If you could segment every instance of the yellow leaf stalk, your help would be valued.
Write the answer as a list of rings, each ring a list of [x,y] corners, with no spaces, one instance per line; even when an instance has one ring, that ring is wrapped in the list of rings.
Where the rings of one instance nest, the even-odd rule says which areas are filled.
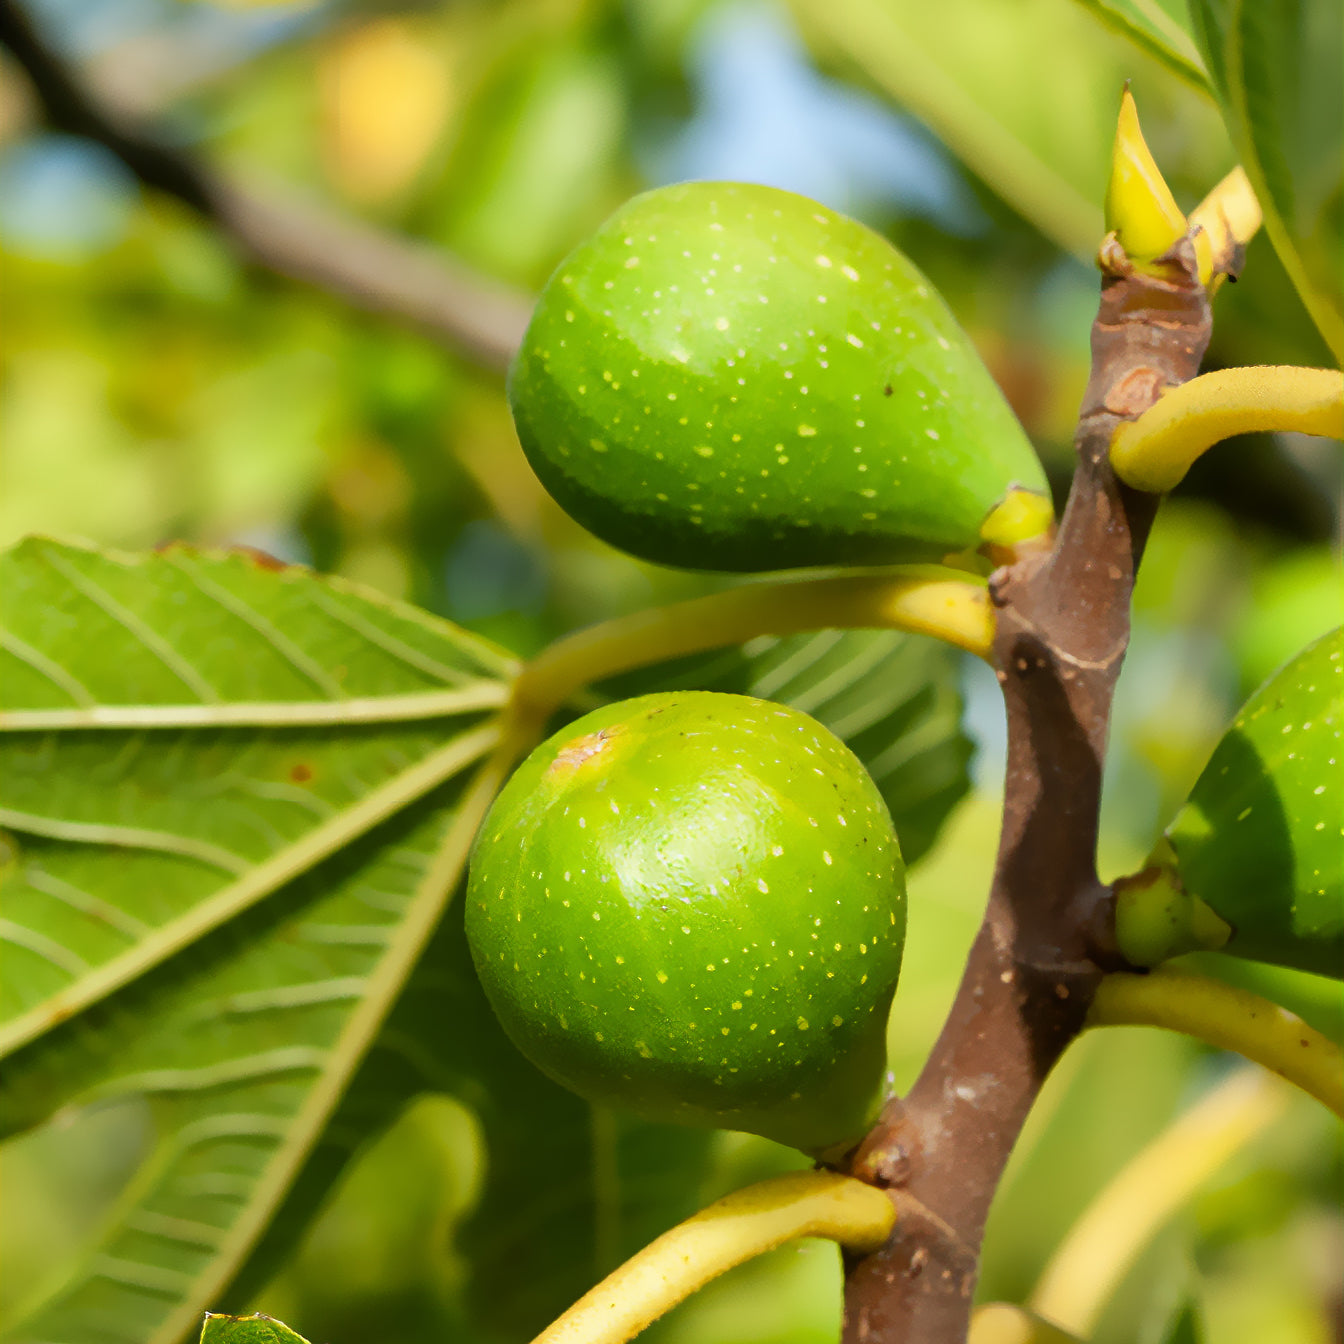
[[[1036,492],[1018,488],[1011,491],[991,512],[980,527],[981,539],[989,546],[1000,548],[1016,548],[1028,543],[1048,540],[1052,535],[1054,520],[1053,503],[1049,498]]]
[[[1089,1012],[1086,1026],[1150,1025],[1187,1034],[1222,1049],[1236,1052],[1296,1085],[1344,1119],[1344,1053],[1337,1044],[1282,1007],[1248,991],[1205,976],[1163,968],[1146,975],[1116,973],[1103,977]]]
[[[811,1171],[771,1178],[724,1197],[659,1237],[606,1278],[535,1339],[534,1344],[622,1344],[721,1273],[798,1237],[824,1237],[863,1254],[874,1251],[885,1242],[895,1224],[896,1210],[890,1198],[875,1187],[833,1172]]]
[[[1215,371],[1165,391],[1158,402],[1133,421],[1120,424],[1113,436],[1110,457],[1115,473],[1130,486],[1153,494],[1169,491],[1182,479],[1195,460],[1214,443],[1231,436],[1254,431],[1292,431],[1329,437],[1344,437],[1344,374],[1336,370],[1299,368],[1294,366],[1258,366]]]
[[[513,703],[517,717],[543,720],[581,687],[630,669],[697,652],[737,644],[762,635],[785,635],[808,630],[861,628],[894,629],[929,635],[987,659],[991,656],[995,616],[984,580],[937,567],[910,566],[873,574],[840,575],[790,581],[753,583],[591,626],[555,642],[524,668],[514,688]]]
[[[1135,269],[1150,270],[1149,264],[1166,253],[1187,232],[1188,222],[1174,198],[1143,137],[1133,96],[1126,88],[1122,98],[1104,207],[1106,227]]]
[[[1016,1305],[998,1302],[978,1307],[973,1315],[967,1344],[1079,1344],[1077,1337],[1063,1330],[1036,1314]]]
[[[1219,1168],[1267,1128],[1285,1109],[1285,1088],[1253,1070],[1240,1070],[1206,1095],[1147,1146],[1101,1191],[1053,1256],[1031,1297],[1029,1309],[1082,1339],[1090,1338],[1112,1293],[1152,1237]]]

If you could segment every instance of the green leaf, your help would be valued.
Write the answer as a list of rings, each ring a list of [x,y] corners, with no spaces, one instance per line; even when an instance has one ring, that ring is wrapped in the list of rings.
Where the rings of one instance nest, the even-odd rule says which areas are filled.
[[[465,794],[449,783],[195,945],[9,1059],[0,1091],[0,1116],[8,1130],[46,1117],[55,1106],[80,1107],[109,1098],[139,1095],[151,1102],[156,1141],[113,1215],[70,1279],[17,1326],[15,1339],[79,1337],[79,1322],[94,1312],[115,1325],[105,1338],[133,1344],[169,1344],[215,1298],[271,1214],[356,1068],[445,905],[494,782]]]
[[[1114,128],[1115,102],[1124,74],[1107,81],[1096,45],[1096,25],[1053,4],[1045,16],[1040,7],[1004,6],[996,0],[953,0],[941,5],[895,5],[878,0],[793,0],[792,11],[812,45],[823,55],[855,69],[934,130],[971,171],[1061,248],[1090,259],[1104,232],[1099,198]],[[1021,70],[1037,68],[1043,59],[1042,42],[1048,40],[1051,71],[1086,68],[1087,79],[1022,79]]]
[[[6,974],[0,990],[0,1055],[8,1053],[162,962],[454,774],[488,750],[498,731],[483,715],[505,700],[510,663],[492,647],[424,614],[248,553],[206,555],[179,548],[136,559],[33,539],[0,557],[0,777],[4,777],[0,844]]]
[[[657,691],[692,688],[741,693],[779,701],[811,714],[849,745],[873,775],[892,815],[907,866],[928,851],[950,810],[969,790],[968,764],[974,748],[961,727],[963,701],[957,686],[958,654],[935,641],[894,631],[828,631],[780,638],[765,636],[738,648],[697,656],[612,679],[598,689],[615,699]]]
[[[422,613],[250,553],[116,556],[34,540],[0,557],[0,773],[5,779],[0,856],[5,958],[3,1041],[10,1054],[0,1086],[0,1135],[113,1098],[141,1097],[150,1105],[154,1142],[104,1228],[58,1283],[40,1284],[8,1338],[83,1338],[93,1317],[109,1342],[162,1344],[179,1339],[235,1273],[330,1117],[444,910],[501,770],[493,759],[466,785],[458,776],[492,748],[513,664],[491,646]]]
[[[10,1058],[0,1088],[0,1117],[7,1131],[43,1119],[57,1106],[77,1108],[110,1098],[141,1095],[151,1102],[155,1142],[110,1219],[69,1279],[27,1313],[8,1338],[75,1338],[91,1312],[107,1323],[104,1339],[132,1344],[167,1344],[178,1339],[198,1312],[214,1301],[267,1221],[348,1084],[434,926],[465,862],[468,844],[496,782],[486,770],[466,792],[452,781],[191,947]]]
[[[1109,27],[1125,36],[1162,63],[1174,74],[1201,92],[1208,92],[1208,79],[1197,47],[1191,35],[1186,0],[1077,0],[1080,4]]]
[[[1158,1344],[1206,1344],[1207,1336],[1205,1317],[1200,1300],[1191,1294],[1184,1298],[1161,1334]]]
[[[1344,297],[1341,293],[1339,259],[1344,250],[1344,105],[1339,54],[1344,41],[1344,13],[1335,0],[1283,0],[1269,5],[1257,0],[1189,0],[1192,24],[1235,148],[1264,210],[1265,228],[1285,268],[1336,361],[1344,360]]]
[[[304,1339],[281,1322],[260,1314],[248,1316],[230,1316],[208,1313],[200,1335],[200,1344],[308,1344]]]

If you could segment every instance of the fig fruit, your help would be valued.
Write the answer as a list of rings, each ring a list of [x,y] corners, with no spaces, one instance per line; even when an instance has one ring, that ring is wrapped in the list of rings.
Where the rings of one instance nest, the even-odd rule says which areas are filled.
[[[656,189],[631,200],[567,257],[546,285],[510,374],[510,399],[521,443],[543,484],[575,519],[612,544],[645,559],[691,568],[749,571],[931,559],[979,545],[985,520],[1016,490],[1032,503],[1009,511],[1028,537],[1046,528],[1051,515],[1043,469],[1010,409],[941,298],[903,254],[870,229],[803,197],[763,186],[697,182]]]
[[[1179,884],[1232,926],[1222,952],[1335,977],[1344,976],[1344,864],[1341,847],[1340,765],[1344,719],[1344,631],[1338,629],[1317,640],[1275,674],[1251,698],[1217,748],[1167,833]]]
[[[860,1138],[877,1112],[884,1074],[886,1020],[899,973],[905,925],[903,861],[886,805],[859,760],[828,730],[798,710],[749,697],[706,692],[654,694],[605,707],[571,724],[531,754],[500,793],[480,831],[471,861],[465,918],[468,940],[485,991],[509,1037],[545,1074],[594,1102],[624,1108],[648,1119],[752,1131],[817,1155]]]

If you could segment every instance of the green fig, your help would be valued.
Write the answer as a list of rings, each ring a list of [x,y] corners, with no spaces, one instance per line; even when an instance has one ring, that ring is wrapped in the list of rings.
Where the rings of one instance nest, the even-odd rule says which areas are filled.
[[[510,399],[522,446],[543,484],[573,517],[610,543],[645,559],[691,568],[746,571],[934,559],[990,541],[1017,541],[1047,528],[1051,510],[1043,470],[1020,426],[947,307],[909,260],[875,232],[804,197],[758,185],[696,182],[656,189],[631,200],[567,257],[547,283],[510,373]]]
[[[1344,723],[1344,631],[1338,629],[1317,640],[1268,680],[1251,698],[1217,748],[1167,833],[1175,876],[1187,895],[1205,904],[1231,927],[1221,951],[1244,958],[1344,978],[1344,853],[1341,802],[1341,730]]]
[[[797,710],[746,696],[679,691],[612,704],[573,723],[533,752],[501,791],[479,833],[471,861],[465,916],[468,940],[484,989],[509,1037],[541,1071],[588,1099],[661,1121],[747,1130],[819,1155],[848,1145],[864,1134],[882,1100],[886,1020],[899,973],[905,925],[903,862],[886,805],[860,762],[829,730]]]

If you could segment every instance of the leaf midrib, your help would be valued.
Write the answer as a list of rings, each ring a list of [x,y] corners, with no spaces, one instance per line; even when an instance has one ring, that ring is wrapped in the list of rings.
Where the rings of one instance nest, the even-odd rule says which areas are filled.
[[[461,735],[400,773],[347,809],[309,831],[173,921],[155,930],[149,938],[90,971],[82,978],[0,1027],[0,1059],[156,966],[417,799],[492,749],[501,737],[501,722],[497,719]]]

